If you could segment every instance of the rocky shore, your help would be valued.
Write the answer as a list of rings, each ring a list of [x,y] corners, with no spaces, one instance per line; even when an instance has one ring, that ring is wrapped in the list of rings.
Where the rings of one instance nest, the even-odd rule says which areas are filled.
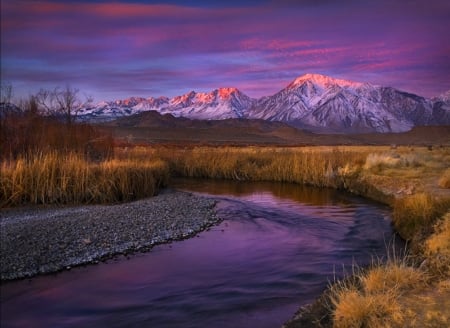
[[[60,208],[4,209],[0,211],[0,258],[1,280],[8,280],[29,277],[37,274],[55,272],[78,265],[97,262],[117,255],[145,251],[158,244],[190,237],[220,221],[214,209],[216,201],[203,197],[184,192],[167,190],[156,197],[125,204],[66,207]]]

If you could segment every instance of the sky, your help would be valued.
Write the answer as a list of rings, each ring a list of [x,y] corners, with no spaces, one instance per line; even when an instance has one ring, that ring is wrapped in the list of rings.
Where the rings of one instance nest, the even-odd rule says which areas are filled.
[[[14,97],[27,97],[42,88],[51,89],[55,87],[69,85],[97,101],[123,99],[131,96],[150,97],[166,96],[171,97],[191,91],[207,92],[220,87],[236,87],[253,98],[275,94],[297,77],[307,73],[322,74],[337,78],[388,86],[427,97],[433,97],[450,90],[450,0],[294,0],[162,1],[111,1],[1,0],[1,82],[12,85]]]

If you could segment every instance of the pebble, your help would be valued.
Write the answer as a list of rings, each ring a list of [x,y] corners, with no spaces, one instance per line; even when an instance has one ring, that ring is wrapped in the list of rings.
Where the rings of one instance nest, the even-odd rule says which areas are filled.
[[[195,236],[199,232],[220,222],[215,210],[216,200],[185,192],[168,190],[155,197],[130,203],[114,205],[95,205],[71,207],[45,208],[28,208],[4,209],[0,211],[0,280],[9,280],[30,277],[42,273],[49,273],[71,268],[78,265],[103,261],[119,254],[127,254],[150,250],[154,245]]]

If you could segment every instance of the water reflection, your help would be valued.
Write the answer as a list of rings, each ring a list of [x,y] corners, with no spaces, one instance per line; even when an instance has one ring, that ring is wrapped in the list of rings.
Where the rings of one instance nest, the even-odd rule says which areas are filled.
[[[350,203],[349,197],[350,195],[344,192],[329,188],[315,188],[298,184],[265,182],[244,182],[228,180],[218,180],[196,179],[177,178],[172,181],[170,185],[179,189],[185,189],[201,193],[206,193],[214,195],[231,196],[244,196],[259,197],[263,194],[272,196],[278,199],[287,199],[304,204],[315,205],[324,205],[332,203],[346,204]]]

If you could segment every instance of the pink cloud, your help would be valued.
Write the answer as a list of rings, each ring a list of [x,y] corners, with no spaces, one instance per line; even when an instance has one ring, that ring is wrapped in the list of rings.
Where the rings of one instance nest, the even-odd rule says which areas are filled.
[[[288,81],[305,72],[315,72],[344,78],[361,77],[362,81],[384,74],[384,81],[398,82],[400,72],[408,71],[410,75],[432,76],[438,93],[450,88],[449,48],[445,32],[450,28],[447,14],[449,5],[440,0],[426,5],[422,11],[419,5],[425,0],[416,0],[408,6],[400,6],[384,0],[369,5],[358,1],[346,1],[346,7],[329,0],[318,4],[312,1],[290,2],[249,7],[191,7],[180,5],[130,3],[116,2],[108,3],[40,1],[2,1],[1,29],[2,79],[16,80],[25,83],[28,73],[30,83],[39,75],[56,81],[83,78],[96,82],[91,88],[101,93],[102,83],[109,88],[111,79],[121,80],[117,85],[138,85],[128,79],[136,79],[142,85],[147,77],[167,87],[167,93],[177,93],[176,88],[215,88],[218,84],[247,86],[249,92],[260,95],[271,88],[275,92],[282,81]],[[101,80],[102,74],[110,79]],[[90,74],[97,77],[89,79]]]

